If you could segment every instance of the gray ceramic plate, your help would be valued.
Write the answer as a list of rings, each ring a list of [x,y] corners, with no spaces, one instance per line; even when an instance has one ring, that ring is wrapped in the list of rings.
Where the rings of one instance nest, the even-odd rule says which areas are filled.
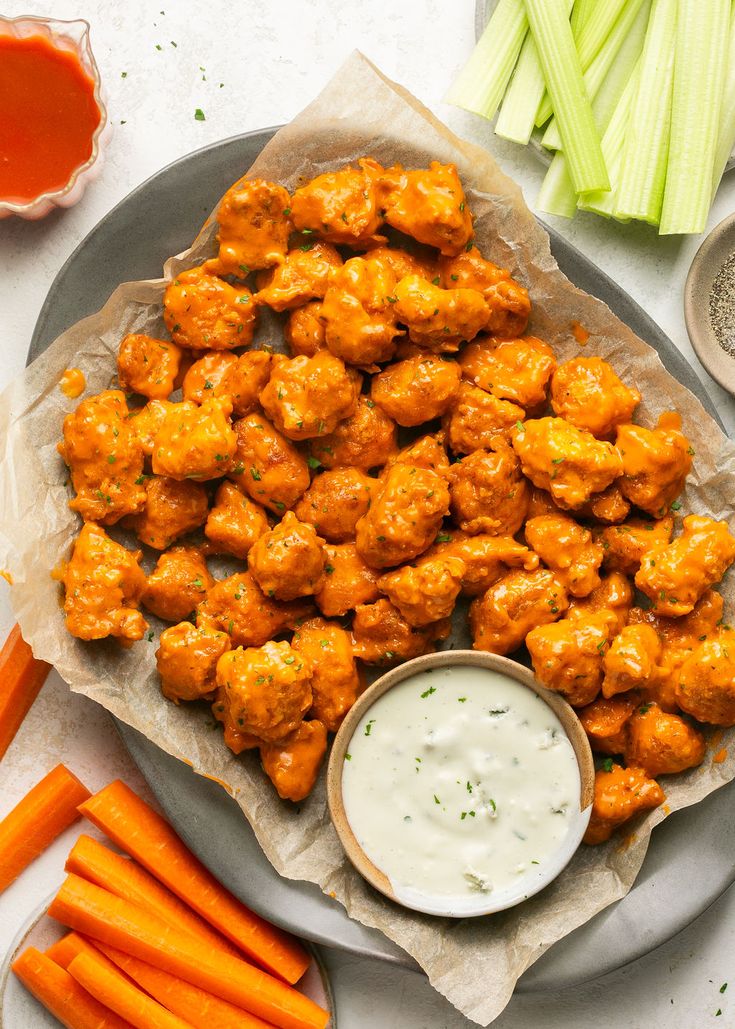
[[[553,947],[520,980],[518,990],[556,989],[589,980],[635,959],[660,945],[702,913],[734,880],[735,825],[731,784],[689,810],[671,816],[654,834],[643,869],[631,893]],[[75,251],[57,277],[44,304],[31,342],[30,359],[36,356],[70,325],[100,308],[120,281],[159,276],[164,259],[187,246],[221,194],[251,163],[275,130],[265,130],[221,142],[182,158],[144,183],[102,220]],[[248,904],[269,919],[316,942],[411,965],[411,959],[381,935],[350,920],[342,908],[311,884],[281,879],[267,862],[237,805],[215,784],[198,776],[124,725],[119,725],[124,740],[178,831],[211,870]],[[656,348],[669,372],[696,394],[715,419],[718,415],[695,373],[661,330],[617,285],[550,229],[553,252],[565,274],[580,288],[600,298],[643,339]]]

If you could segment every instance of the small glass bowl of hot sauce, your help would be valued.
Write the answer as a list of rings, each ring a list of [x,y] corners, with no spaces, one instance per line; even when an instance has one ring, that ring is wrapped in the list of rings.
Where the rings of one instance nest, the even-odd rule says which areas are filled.
[[[111,131],[101,91],[100,75],[89,43],[89,24],[84,20],[63,21],[25,16],[11,19],[0,16],[0,219],[14,214],[27,219],[40,219],[56,207],[70,207],[79,200],[87,184],[98,175],[102,162],[102,151]]]

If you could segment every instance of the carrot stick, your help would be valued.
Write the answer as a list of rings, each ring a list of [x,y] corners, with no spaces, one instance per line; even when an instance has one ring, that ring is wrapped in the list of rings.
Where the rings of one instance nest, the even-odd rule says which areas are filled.
[[[61,763],[45,776],[16,806],[0,823],[0,893],[67,828],[78,818],[78,805],[90,797],[89,790]]]
[[[101,954],[80,953],[69,963],[68,972],[81,986],[107,1006],[129,1021],[137,1029],[192,1029],[191,1024],[168,1011],[155,1000],[143,992],[133,983],[111,962]]]
[[[244,961],[221,952],[214,952],[186,933],[166,923],[154,914],[71,873],[67,878],[49,907],[48,914],[76,931],[147,962],[195,985],[284,1029],[324,1029],[330,1015],[308,998],[286,984]]]
[[[35,947],[29,947],[12,963],[12,970],[31,994],[60,1022],[69,1029],[132,1029],[130,1023],[111,1011],[87,992],[66,970],[60,967],[46,955],[41,953]]]
[[[0,761],[4,755],[43,685],[50,669],[50,665],[34,658],[30,647],[22,638],[19,626],[16,624],[11,630],[0,652]]]
[[[46,949],[45,954],[62,968],[67,969],[72,960],[81,953],[99,953],[97,946],[84,937],[74,932],[70,932]]]
[[[189,933],[216,950],[223,950],[234,956],[240,955],[234,946],[156,879],[140,867],[137,863],[114,852],[95,839],[83,834],[77,840],[67,858],[65,869],[160,916],[163,920]]]
[[[148,993],[169,1010],[187,1020],[197,1029],[272,1029],[272,1025],[216,996],[149,964],[104,944],[99,944],[100,950]]]
[[[117,779],[80,806],[80,811],[121,849],[129,854],[200,915],[236,944],[245,954],[270,972],[293,984],[302,976],[309,964],[309,957],[299,943],[252,912],[229,893],[189,851],[168,823],[124,783]]]

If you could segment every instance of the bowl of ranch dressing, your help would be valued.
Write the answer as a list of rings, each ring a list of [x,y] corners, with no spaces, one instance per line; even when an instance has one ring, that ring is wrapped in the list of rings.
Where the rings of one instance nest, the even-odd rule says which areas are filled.
[[[539,686],[530,670],[502,656],[468,650],[440,652],[411,660],[382,675],[355,703],[336,736],[330,758],[327,783],[330,814],[350,861],[369,883],[395,902],[421,912],[458,918],[488,914],[516,905],[544,888],[563,870],[581,842],[590,817],[594,778],[593,760],[587,738],[572,708],[558,695]]]

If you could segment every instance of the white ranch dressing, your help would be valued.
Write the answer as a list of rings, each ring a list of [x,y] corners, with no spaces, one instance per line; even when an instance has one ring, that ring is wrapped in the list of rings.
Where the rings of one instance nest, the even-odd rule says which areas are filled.
[[[392,688],[371,706],[358,724],[348,746],[342,777],[343,800],[349,824],[366,854],[389,879],[396,897],[413,906],[417,897],[456,899],[460,905],[482,893],[489,901],[509,891],[520,898],[540,887],[528,887],[544,878],[579,815],[580,777],[574,750],[557,716],[532,690],[499,673],[472,666],[457,666],[418,673]]]

